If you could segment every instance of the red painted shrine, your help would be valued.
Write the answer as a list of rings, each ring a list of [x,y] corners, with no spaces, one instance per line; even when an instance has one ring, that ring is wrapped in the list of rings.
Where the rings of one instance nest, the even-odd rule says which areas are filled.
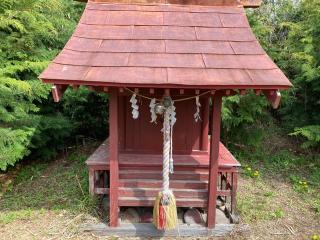
[[[126,1],[89,0],[79,24],[63,50],[40,76],[43,82],[54,84],[52,90],[55,101],[59,101],[69,84],[76,89],[80,85],[87,85],[90,89],[109,94],[109,139],[105,141],[87,161],[90,173],[90,190],[92,194],[109,194],[110,202],[110,225],[114,227],[118,225],[118,209],[122,206],[153,206],[155,197],[161,187],[162,153],[162,120],[158,118],[158,124],[150,123],[149,100],[138,96],[142,95],[151,98],[161,98],[165,95],[169,95],[175,100],[199,95],[201,105],[200,112],[201,121],[194,122],[196,107],[194,99],[175,102],[177,122],[174,126],[173,143],[174,174],[170,174],[170,186],[176,197],[178,207],[201,207],[206,209],[208,214],[207,226],[212,229],[215,225],[216,196],[231,197],[231,211],[234,211],[237,182],[237,170],[240,165],[220,141],[221,108],[222,98],[237,94],[243,95],[252,90],[258,95],[265,95],[275,109],[280,104],[280,91],[290,87],[291,83],[267,55],[254,36],[246,18],[244,7],[254,7],[259,5],[260,1],[232,0],[211,0]],[[134,91],[137,95],[139,110],[139,119],[132,119],[130,99]]]

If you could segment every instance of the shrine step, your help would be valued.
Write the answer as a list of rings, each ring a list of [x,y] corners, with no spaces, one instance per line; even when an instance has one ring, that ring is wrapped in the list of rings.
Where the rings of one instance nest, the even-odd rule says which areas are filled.
[[[121,197],[123,196],[119,197],[119,206],[152,206],[154,205],[155,197]],[[198,207],[203,208],[207,207],[207,199],[205,198],[176,198],[176,203],[178,207]]]
[[[120,170],[119,175],[119,179],[149,179],[160,180],[162,179],[162,175],[161,171],[157,171],[157,170],[153,171],[147,170],[149,171],[143,170]],[[209,177],[208,171],[192,170],[194,171],[189,170],[191,171],[176,171],[172,174],[170,174],[170,180],[191,180],[208,181],[208,177]]]
[[[146,179],[120,179],[119,183],[119,187],[130,188],[161,188],[162,186],[162,180]],[[208,187],[208,182],[206,181],[192,180],[171,180],[170,182],[170,186],[171,188],[184,189],[207,189]]]
[[[119,196],[124,197],[137,197],[141,198],[150,197],[156,197],[159,191],[161,191],[161,188],[119,188]],[[203,189],[177,189],[171,188],[176,198],[203,198],[207,198],[208,194],[207,190]]]
[[[119,175],[119,204],[122,206],[153,206],[155,198],[162,187],[162,175],[161,168],[151,170],[143,168],[137,169],[126,169],[120,168]],[[176,171],[172,174],[170,174],[170,188],[173,192],[176,198],[177,206],[184,207],[205,207],[207,202],[208,192],[208,179],[209,175],[207,169],[191,168],[186,171]]]

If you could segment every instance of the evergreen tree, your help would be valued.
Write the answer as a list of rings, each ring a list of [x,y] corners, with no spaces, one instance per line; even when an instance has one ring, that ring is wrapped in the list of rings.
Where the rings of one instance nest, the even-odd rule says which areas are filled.
[[[5,170],[8,165],[13,165],[19,160],[30,153],[30,149],[37,148],[39,153],[45,154],[47,158],[57,149],[59,141],[70,134],[71,128],[70,122],[53,108],[48,108],[48,98],[51,86],[43,84],[36,78],[40,73],[61,49],[71,34],[74,28],[82,7],[76,7],[74,1],[60,0],[1,0],[0,5],[0,170]]]
[[[316,0],[265,0],[260,8],[247,11],[250,23],[259,41],[268,54],[285,73],[294,85],[289,91],[282,91],[282,99],[280,110],[276,111],[271,111],[278,121],[288,134],[298,136],[303,136],[306,140],[302,147],[320,146],[320,1]],[[249,141],[252,134],[251,130],[256,128],[257,124],[265,114],[266,105],[264,101],[249,101],[254,96],[248,95],[246,96],[235,96],[224,101],[224,125],[225,129],[233,129],[237,136],[250,132],[247,136]]]

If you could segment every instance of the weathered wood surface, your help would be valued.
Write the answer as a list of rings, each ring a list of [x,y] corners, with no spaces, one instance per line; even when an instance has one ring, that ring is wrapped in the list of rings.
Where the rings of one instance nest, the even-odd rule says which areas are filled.
[[[212,134],[210,148],[210,152],[209,175],[209,186],[208,193],[209,191],[208,201],[208,217],[207,226],[210,230],[215,227],[216,219],[216,215],[215,208],[216,210],[217,188],[218,167],[220,144],[220,132],[222,99],[222,96],[219,94],[215,94],[212,99],[213,100],[212,117]]]
[[[109,3],[114,2],[118,3],[122,2],[127,3],[137,3],[141,4],[146,3],[152,4],[150,3],[155,3],[162,4],[160,3],[166,4],[170,3],[181,4],[189,4],[210,5],[222,5],[239,4],[239,3],[245,7],[251,8],[255,8],[261,6],[262,2],[262,0],[239,0],[241,1],[234,0],[230,0],[202,1],[196,1],[194,0],[190,1],[174,0],[176,1],[160,0],[133,0],[129,1],[125,0],[120,1],[118,0],[93,0],[91,1],[98,2],[105,2]],[[86,2],[89,0],[74,0],[77,1],[82,2]]]
[[[74,33],[62,51],[39,77],[43,82],[48,83],[109,87],[156,88],[186,88],[215,90],[235,89],[287,89],[293,85],[260,46],[250,27],[246,14],[239,0],[154,0],[157,4],[129,4],[135,2],[143,2],[143,0],[103,0],[111,4],[102,4],[98,2],[89,2]],[[243,0],[243,2],[258,2],[253,0]],[[196,6],[201,5],[221,5],[219,6]],[[170,4],[159,4],[163,1]]]
[[[119,192],[118,194],[119,171],[119,146],[118,141],[119,143],[118,124],[119,120],[118,119],[118,92],[116,88],[110,89],[109,100],[110,98],[109,105],[109,134],[110,138],[109,143],[109,152],[110,174],[110,194],[109,192],[110,200],[110,227],[114,227],[118,226],[118,213],[119,207],[118,202]],[[107,156],[102,156],[106,162]]]
[[[230,234],[234,227],[234,224],[217,224],[214,229],[208,229],[204,226],[193,224],[195,225],[180,224],[175,230],[165,231],[160,231],[155,228],[153,224],[149,223],[135,223],[137,224],[129,223],[124,223],[120,224],[118,228],[112,228],[103,223],[99,223],[97,224],[85,224],[81,226],[81,230],[87,232],[91,232],[98,235],[108,236],[131,237],[189,237],[212,236],[217,236],[221,237]]]
[[[143,154],[131,153],[119,152],[119,165],[121,168],[126,166],[131,167],[135,165],[145,167],[146,165],[153,166],[162,166],[162,154]],[[190,155],[173,155],[175,167],[190,166],[199,167],[203,167],[208,168],[209,164],[209,154],[201,154],[199,155],[195,154]],[[108,139],[103,142],[91,156],[86,160],[87,165],[98,165],[105,166],[106,170],[110,168],[108,168],[109,162],[109,141]],[[226,147],[220,142],[219,147],[219,158],[218,160],[219,164],[219,168],[238,167],[242,166],[240,164],[234,157]]]
[[[162,154],[136,154],[119,152],[119,180],[118,184],[119,206],[153,206],[157,192],[161,190],[162,184]],[[175,172],[170,175],[170,187],[173,191],[176,197],[178,207],[201,207],[206,208],[208,203],[209,157],[209,155],[199,155],[175,155],[174,160]],[[232,196],[232,202],[235,198],[236,192],[232,193],[236,188],[237,181],[230,182],[236,178],[226,177],[237,174],[237,167],[241,165],[236,161],[230,152],[220,143],[219,160],[219,173],[225,175],[226,181],[230,183],[228,188],[222,187],[218,183],[217,196]],[[109,170],[109,163],[106,158],[108,155],[108,142],[107,139],[87,161],[90,170]],[[106,187],[98,186],[94,187],[91,185],[91,193],[100,194],[109,194],[109,189]],[[90,176],[94,176],[91,172]]]

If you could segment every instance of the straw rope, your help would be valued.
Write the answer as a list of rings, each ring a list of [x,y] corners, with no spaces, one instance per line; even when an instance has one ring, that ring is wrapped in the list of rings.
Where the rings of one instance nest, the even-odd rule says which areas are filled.
[[[194,99],[197,97],[199,97],[207,94],[211,92],[211,90],[204,92],[200,94],[194,96],[183,98],[174,99],[171,101],[176,102],[177,102],[189,100]],[[137,96],[144,98],[149,100],[156,99],[156,101],[160,102],[163,100],[161,99],[148,97],[148,96],[137,93],[134,91],[128,88],[123,88],[125,89],[131,93],[136,95]]]

